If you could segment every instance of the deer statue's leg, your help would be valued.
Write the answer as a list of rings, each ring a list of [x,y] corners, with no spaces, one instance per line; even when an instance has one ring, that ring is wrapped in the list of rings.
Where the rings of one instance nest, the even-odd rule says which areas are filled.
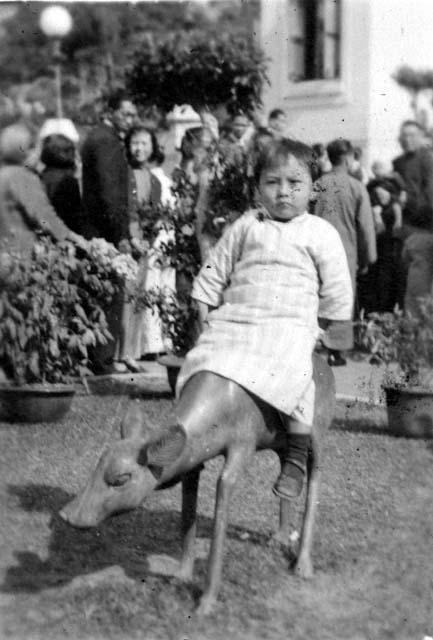
[[[287,545],[289,541],[290,512],[290,508],[291,506],[289,501],[281,498],[279,508],[279,522],[278,529],[273,535],[273,541],[282,545]]]
[[[308,578],[312,577],[314,572],[311,557],[314,524],[318,501],[320,481],[320,471],[319,462],[320,454],[318,444],[315,436],[313,433],[311,453],[308,460],[307,475],[307,490],[306,501],[302,525],[298,555],[294,570],[296,574],[303,578]]]
[[[179,570],[177,574],[179,578],[189,581],[192,577],[194,562],[194,546],[196,533],[197,511],[197,502],[200,472],[203,467],[198,467],[185,475],[182,481],[182,533],[183,543],[182,556]]]
[[[279,547],[282,545],[287,546],[289,542],[289,536],[291,504],[287,499],[281,499],[279,505],[279,517],[278,528],[272,534],[269,540],[269,546],[274,546]]]
[[[245,446],[228,452],[225,464],[217,485],[217,490],[213,534],[208,563],[207,584],[197,612],[199,616],[209,614],[216,602],[220,586],[222,570],[223,550],[228,520],[228,511],[230,498],[238,482],[245,464],[254,452]]]

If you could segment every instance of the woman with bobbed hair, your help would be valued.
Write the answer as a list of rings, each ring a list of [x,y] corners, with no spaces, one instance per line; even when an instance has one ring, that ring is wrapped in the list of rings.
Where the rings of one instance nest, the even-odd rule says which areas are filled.
[[[140,220],[145,205],[157,205],[161,203],[161,183],[153,173],[151,167],[152,163],[159,164],[164,160],[155,133],[144,125],[137,125],[129,130],[125,138],[126,151],[129,167],[129,212],[130,218],[129,229],[131,239],[142,239]],[[161,320],[157,314],[148,309],[138,312],[134,311],[133,303],[125,303],[122,322],[123,328],[119,349],[119,359],[132,371],[140,371],[142,367],[138,361],[141,357],[154,358],[160,353],[165,351],[165,342],[163,337]],[[138,275],[138,286],[144,290],[168,287],[175,278],[173,269],[159,265],[158,248],[167,232],[162,229],[153,243],[151,255],[143,259]]]

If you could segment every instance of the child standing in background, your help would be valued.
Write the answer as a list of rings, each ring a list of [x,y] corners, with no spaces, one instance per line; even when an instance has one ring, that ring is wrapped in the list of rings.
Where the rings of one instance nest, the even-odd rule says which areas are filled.
[[[312,149],[300,142],[284,139],[274,141],[265,147],[257,159],[256,180],[262,207],[248,212],[231,225],[216,246],[212,249],[194,283],[192,295],[198,304],[203,330],[195,347],[188,353],[179,375],[177,390],[179,394],[189,378],[200,371],[209,371],[232,380],[279,411],[282,422],[288,434],[288,447],[274,491],[281,498],[296,498],[302,491],[314,414],[315,387],[312,377],[312,355],[318,334],[318,314],[329,320],[350,320],[352,312],[353,295],[346,255],[338,232],[327,222],[306,212],[312,194],[316,168]]]

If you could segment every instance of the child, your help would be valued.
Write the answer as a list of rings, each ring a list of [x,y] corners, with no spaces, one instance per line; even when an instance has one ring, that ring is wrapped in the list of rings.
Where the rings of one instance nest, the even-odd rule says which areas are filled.
[[[301,142],[283,139],[268,144],[258,156],[255,175],[261,204],[260,209],[247,212],[231,225],[208,256],[194,283],[192,295],[197,302],[204,329],[196,345],[188,354],[179,375],[177,391],[181,391],[188,379],[197,372],[206,370],[232,380],[277,409],[289,434],[289,446],[274,493],[283,498],[297,497],[302,489],[313,421],[315,389],[312,377],[312,354],[318,334],[318,315],[320,298],[321,316],[330,320],[347,320],[351,318],[353,293],[345,252],[338,233],[329,223],[306,212],[312,194],[315,162],[312,150]]]

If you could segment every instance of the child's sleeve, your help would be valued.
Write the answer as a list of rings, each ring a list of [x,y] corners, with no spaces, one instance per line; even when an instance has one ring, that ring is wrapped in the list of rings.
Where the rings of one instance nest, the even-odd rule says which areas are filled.
[[[214,248],[211,249],[203,264],[199,273],[194,281],[192,293],[192,297],[196,300],[204,303],[212,307],[218,307],[222,302],[222,298],[223,292],[227,286],[236,263],[240,258],[244,236],[246,229],[246,220],[244,215],[227,229]]]
[[[320,243],[316,260],[319,276],[320,285],[319,294],[319,317],[331,320],[352,320],[354,294],[345,250],[339,234],[331,225],[327,225],[326,232],[320,234]]]

